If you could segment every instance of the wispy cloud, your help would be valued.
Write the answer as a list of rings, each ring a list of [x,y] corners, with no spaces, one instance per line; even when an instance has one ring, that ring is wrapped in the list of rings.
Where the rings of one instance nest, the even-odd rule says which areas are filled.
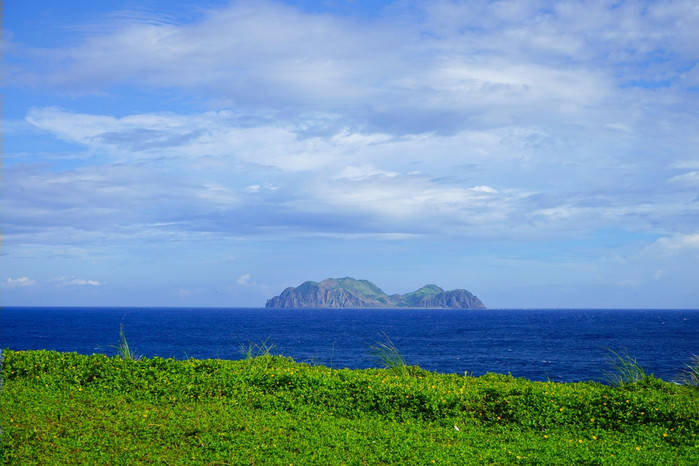
[[[16,278],[8,277],[5,281],[1,283],[2,288],[9,289],[21,288],[26,287],[32,286],[36,284],[36,282],[28,277],[24,276]]]
[[[94,287],[103,285],[100,281],[89,279],[85,279],[73,277],[57,277],[51,281],[58,286],[64,287],[79,286],[90,286]]]
[[[420,234],[446,232],[476,236],[534,237],[538,231],[546,238],[553,232],[588,231],[622,223],[631,228],[644,228],[670,219],[694,228],[696,205],[687,202],[694,186],[679,182],[675,166],[654,165],[653,158],[634,165],[630,161],[632,147],[614,155],[602,146],[614,138],[603,133],[598,140],[535,128],[501,127],[485,130],[464,129],[456,133],[393,137],[344,128],[330,134],[307,137],[302,123],[243,125],[231,112],[211,112],[196,114],[139,114],[117,118],[70,112],[53,108],[33,108],[27,121],[51,134],[84,147],[87,152],[109,154],[112,163],[55,173],[19,168],[8,170],[6,213],[10,235],[17,233],[11,225],[46,227],[78,227],[111,231],[114,236],[125,229],[164,234],[172,233],[246,235],[293,229],[297,233],[361,234],[370,233]],[[656,176],[665,172],[672,190],[665,189],[645,174],[652,168]],[[185,132],[192,137],[171,146],[170,142]],[[64,215],[48,215],[49,209]]]
[[[147,86],[198,90],[215,99],[227,99],[238,107],[275,109],[276,116],[302,114],[311,111],[342,115],[343,120],[392,132],[454,131],[465,125],[503,125],[513,121],[578,122],[589,114],[624,120],[615,122],[633,130],[635,123],[620,112],[610,112],[622,101],[634,107],[663,104],[653,93],[620,92],[619,85],[639,90],[655,81],[681,83],[699,56],[696,9],[687,1],[612,6],[604,2],[571,2],[557,5],[535,2],[515,6],[508,3],[434,1],[417,3],[404,9],[398,3],[374,21],[362,23],[332,15],[312,14],[276,2],[234,2],[193,22],[119,20],[102,33],[87,34],[85,41],[73,48],[37,53],[37,58],[56,67],[38,74],[25,69],[22,81],[82,89],[104,89],[107,85],[138,80]],[[671,54],[673,61],[657,58]]]
[[[695,233],[693,234],[679,234],[667,237],[659,238],[654,244],[654,246],[658,247],[661,251],[674,253],[676,254],[681,253],[685,254],[690,252],[699,253],[699,233]]]
[[[238,285],[245,286],[254,286],[255,284],[251,279],[251,275],[249,272],[238,277],[236,281]]]
[[[177,296],[181,299],[188,299],[200,294],[201,294],[202,290],[198,289],[181,288],[177,290]]]

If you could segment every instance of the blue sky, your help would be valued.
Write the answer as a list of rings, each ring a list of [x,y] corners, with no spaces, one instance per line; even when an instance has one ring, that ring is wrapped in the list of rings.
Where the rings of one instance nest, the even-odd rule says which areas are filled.
[[[0,305],[263,306],[267,298],[303,281],[342,276],[370,279],[389,293],[405,293],[428,283],[471,290],[491,307],[699,307],[699,35],[699,9],[694,1],[633,2],[385,1],[150,1],[57,2],[31,1],[5,3],[3,37],[3,150],[0,192]]]

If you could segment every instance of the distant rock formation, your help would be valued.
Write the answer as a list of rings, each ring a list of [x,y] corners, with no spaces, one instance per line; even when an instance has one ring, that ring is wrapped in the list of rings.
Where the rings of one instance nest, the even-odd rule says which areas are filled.
[[[295,288],[290,286],[279,295],[268,300],[265,307],[270,308],[443,308],[466,309],[482,309],[486,308],[479,298],[464,289],[446,291],[435,285],[427,285],[413,292],[402,295],[398,294],[389,296],[374,284],[366,280],[356,280],[352,278],[347,277],[336,279],[327,279],[320,282],[307,281]]]

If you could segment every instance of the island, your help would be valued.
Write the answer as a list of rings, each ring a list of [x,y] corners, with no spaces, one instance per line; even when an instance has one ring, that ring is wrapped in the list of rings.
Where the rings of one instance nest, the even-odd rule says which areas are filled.
[[[426,285],[415,291],[405,294],[388,295],[370,281],[346,277],[344,278],[329,278],[319,282],[307,281],[296,287],[290,287],[286,289],[279,295],[268,300],[265,307],[270,308],[423,308],[437,309],[441,308],[458,309],[487,309],[482,301],[477,297],[465,289],[459,289],[447,291],[433,284]]]

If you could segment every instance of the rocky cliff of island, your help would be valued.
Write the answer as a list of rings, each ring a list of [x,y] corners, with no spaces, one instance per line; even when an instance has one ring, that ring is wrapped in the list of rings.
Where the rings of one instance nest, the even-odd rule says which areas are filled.
[[[270,308],[442,308],[465,309],[486,309],[485,305],[475,295],[464,289],[446,291],[435,285],[427,285],[413,292],[402,295],[398,294],[388,295],[374,284],[366,280],[358,280],[348,277],[335,279],[331,278],[319,282],[307,281],[296,287],[290,287],[286,289],[279,295],[268,300],[265,307]]]

